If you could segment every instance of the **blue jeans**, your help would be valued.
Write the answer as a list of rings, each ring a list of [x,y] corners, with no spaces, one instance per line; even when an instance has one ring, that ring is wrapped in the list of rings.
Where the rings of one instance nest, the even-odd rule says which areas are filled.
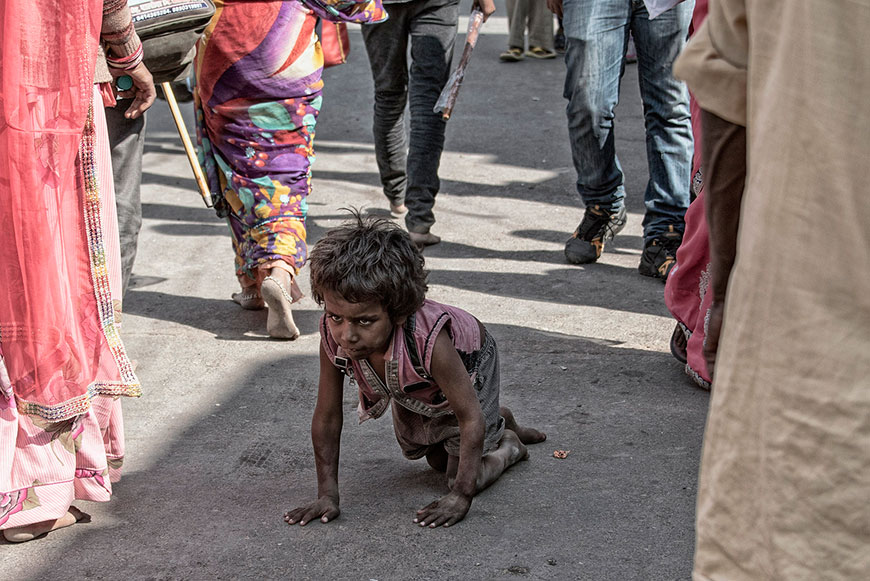
[[[446,123],[440,114],[432,111],[448,79],[457,29],[459,0],[412,0],[407,2],[385,4],[390,19],[380,24],[362,25],[362,33],[373,75],[375,95],[373,129],[377,164],[385,195],[393,205],[407,204],[408,212],[405,219],[408,231],[426,234],[435,222],[433,209],[440,184],[438,173],[444,142]],[[410,100],[410,140],[405,135],[405,108]],[[410,44],[410,66],[407,60]]]
[[[690,201],[691,163],[693,150],[688,91],[684,84],[672,76],[672,63],[685,45],[694,2],[688,0],[650,21],[643,0],[563,0],[563,24],[567,42],[566,62],[567,70],[564,95],[568,100],[567,115],[574,166],[578,175],[577,188],[586,206],[596,205],[613,210],[625,204],[624,176],[614,148],[614,109],[617,105],[629,33],[633,36],[637,51],[639,83],[644,112],[649,179],[645,194],[644,238],[648,241],[668,230],[671,225],[679,232],[684,231],[684,215]]]

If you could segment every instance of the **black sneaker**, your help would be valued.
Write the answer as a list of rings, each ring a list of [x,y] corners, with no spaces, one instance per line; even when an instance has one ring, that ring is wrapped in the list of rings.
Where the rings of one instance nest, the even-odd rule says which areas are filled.
[[[586,208],[583,220],[565,246],[565,255],[568,262],[574,264],[585,264],[595,262],[601,255],[605,242],[610,240],[624,228],[626,221],[626,210],[624,206],[615,211],[606,210],[596,205]]]
[[[668,231],[652,239],[645,245],[638,268],[641,275],[657,278],[665,280],[675,264],[676,258],[676,252],[682,241],[682,234],[674,230],[674,226],[669,226]]]

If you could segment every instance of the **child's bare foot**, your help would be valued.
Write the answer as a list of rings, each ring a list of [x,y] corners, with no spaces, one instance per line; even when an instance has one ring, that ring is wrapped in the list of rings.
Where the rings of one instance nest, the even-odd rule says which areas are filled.
[[[545,441],[547,437],[545,433],[533,428],[519,426],[513,414],[509,408],[502,406],[500,408],[500,414],[505,420],[505,428],[514,432],[523,444],[535,444]]]
[[[528,459],[529,455],[527,448],[513,430],[505,429],[504,434],[496,449],[485,454],[482,459],[476,483],[476,491],[480,492],[497,480],[508,468],[521,461]],[[451,456],[451,462],[448,468],[448,487],[452,489],[455,479],[456,470],[458,466],[458,457]]]
[[[3,531],[4,538],[9,542],[14,543],[18,543],[32,540],[54,530],[70,526],[89,517],[90,516],[85,513],[70,505],[67,513],[59,519],[44,521],[20,527],[7,529]]]
[[[499,448],[504,447],[506,452],[505,469],[521,461],[527,460],[529,457],[528,449],[522,441],[518,434],[514,431],[506,428],[501,442]]]

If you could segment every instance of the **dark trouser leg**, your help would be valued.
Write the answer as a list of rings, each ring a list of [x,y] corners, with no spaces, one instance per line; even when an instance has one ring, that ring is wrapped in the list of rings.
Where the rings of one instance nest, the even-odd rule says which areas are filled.
[[[375,94],[373,128],[376,159],[384,193],[392,205],[398,206],[405,202],[407,155],[407,144],[404,121],[408,92],[408,78],[407,51],[409,31],[407,25],[408,4],[387,4],[390,18],[386,22],[372,25],[362,25],[362,33],[372,72]]]
[[[145,136],[145,114],[137,119],[128,119],[124,117],[125,101],[120,101],[117,107],[105,109],[111,152],[121,254],[123,291],[126,292],[130,279],[137,251],[137,242],[142,220],[140,189],[142,174],[142,161]]]
[[[446,123],[440,114],[433,111],[435,104],[449,77],[458,20],[459,0],[429,0],[411,5],[419,4],[410,21],[411,43],[411,58],[409,92],[411,122],[410,139],[407,167],[408,182],[406,196],[407,211],[406,226],[410,232],[427,233],[435,221],[433,210],[435,199],[440,187],[438,172],[444,141]]]

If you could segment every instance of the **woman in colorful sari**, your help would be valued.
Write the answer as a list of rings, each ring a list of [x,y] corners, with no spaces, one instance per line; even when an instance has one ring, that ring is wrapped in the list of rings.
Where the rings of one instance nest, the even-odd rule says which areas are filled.
[[[0,217],[0,414],[0,528],[8,542],[22,542],[71,524],[86,516],[70,504],[75,500],[108,501],[124,457],[122,420],[119,396],[139,396],[139,386],[117,331],[120,312],[120,260],[108,140],[102,104],[115,102],[110,85],[113,76],[129,75],[134,87],[118,96],[134,98],[125,115],[134,119],[150,106],[156,96],[149,72],[141,63],[141,45],[132,27],[126,0],[61,0],[0,0]],[[107,58],[97,58],[101,30]]]
[[[217,11],[199,43],[196,62],[196,82],[197,136],[200,156],[219,216],[228,218],[236,260],[235,268],[242,290],[231,297],[243,308],[255,310],[268,306],[267,331],[271,337],[292,340],[300,335],[291,314],[291,304],[303,296],[294,280],[307,259],[306,229],[307,201],[311,185],[314,130],[321,103],[323,55],[316,31],[317,17],[332,21],[379,22],[387,18],[379,0],[302,0],[247,2],[243,0],[216,0]]]

